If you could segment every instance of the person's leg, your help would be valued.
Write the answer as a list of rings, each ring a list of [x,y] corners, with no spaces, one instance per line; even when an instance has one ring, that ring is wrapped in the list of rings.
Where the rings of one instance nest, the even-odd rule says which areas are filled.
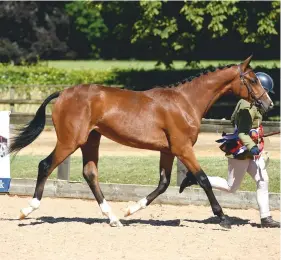
[[[261,221],[261,225],[264,227],[280,227],[280,223],[276,221],[273,220],[270,213],[269,203],[268,184],[268,175],[265,166],[265,164],[264,160],[261,156],[259,159],[255,160],[251,160],[248,168],[247,171],[255,181],[256,182],[257,190],[257,200],[259,208]]]
[[[247,169],[249,165],[249,159],[245,160],[240,160],[229,158],[228,161],[228,178],[227,180],[221,177],[215,176],[207,176],[212,187],[212,188],[228,192],[234,193],[240,186]],[[180,186],[180,193],[182,193],[185,188],[199,183],[197,181],[194,177],[190,171],[186,173],[186,177],[182,182]]]
[[[227,180],[223,178],[216,176],[208,176],[208,178],[213,188],[224,191],[234,193],[240,186],[249,164],[249,160],[240,160],[228,158],[228,178]]]

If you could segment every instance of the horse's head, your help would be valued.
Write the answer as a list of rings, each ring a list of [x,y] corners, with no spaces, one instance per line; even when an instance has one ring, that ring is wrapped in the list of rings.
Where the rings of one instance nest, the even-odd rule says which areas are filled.
[[[268,111],[273,108],[273,103],[268,94],[265,88],[261,85],[261,83],[249,65],[253,56],[250,56],[242,63],[238,65],[238,72],[237,76],[231,83],[231,89],[235,95],[239,96],[244,99],[257,106],[259,110],[263,113]]]

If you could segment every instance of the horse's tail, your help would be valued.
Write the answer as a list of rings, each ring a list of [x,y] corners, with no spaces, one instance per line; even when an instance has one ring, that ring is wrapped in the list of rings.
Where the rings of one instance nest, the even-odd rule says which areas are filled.
[[[12,141],[9,147],[9,153],[17,152],[19,151],[33,142],[40,134],[43,130],[45,125],[46,117],[46,113],[45,109],[48,103],[53,99],[59,97],[60,93],[61,92],[55,92],[48,97],[46,98],[37,111],[35,117],[26,125],[22,128],[18,130],[19,134],[10,140]]]

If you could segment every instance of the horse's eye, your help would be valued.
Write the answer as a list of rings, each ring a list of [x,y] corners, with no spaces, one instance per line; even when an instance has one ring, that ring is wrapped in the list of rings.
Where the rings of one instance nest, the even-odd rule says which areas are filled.
[[[252,84],[256,84],[257,82],[257,80],[255,79],[250,79],[250,81]]]

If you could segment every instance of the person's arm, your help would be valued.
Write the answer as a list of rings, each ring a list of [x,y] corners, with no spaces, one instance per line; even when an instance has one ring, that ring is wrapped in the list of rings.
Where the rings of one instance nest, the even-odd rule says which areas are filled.
[[[255,146],[256,146],[255,142],[253,141],[249,135],[249,132],[252,127],[254,115],[254,111],[253,111],[249,108],[244,108],[239,111],[237,123],[238,123],[238,136],[241,141],[242,141],[243,145],[245,145],[249,151]]]
[[[236,116],[238,109],[239,111],[240,106],[243,101],[244,100],[240,100],[237,104],[231,116],[231,117],[230,121],[233,126],[235,126],[236,122]]]

